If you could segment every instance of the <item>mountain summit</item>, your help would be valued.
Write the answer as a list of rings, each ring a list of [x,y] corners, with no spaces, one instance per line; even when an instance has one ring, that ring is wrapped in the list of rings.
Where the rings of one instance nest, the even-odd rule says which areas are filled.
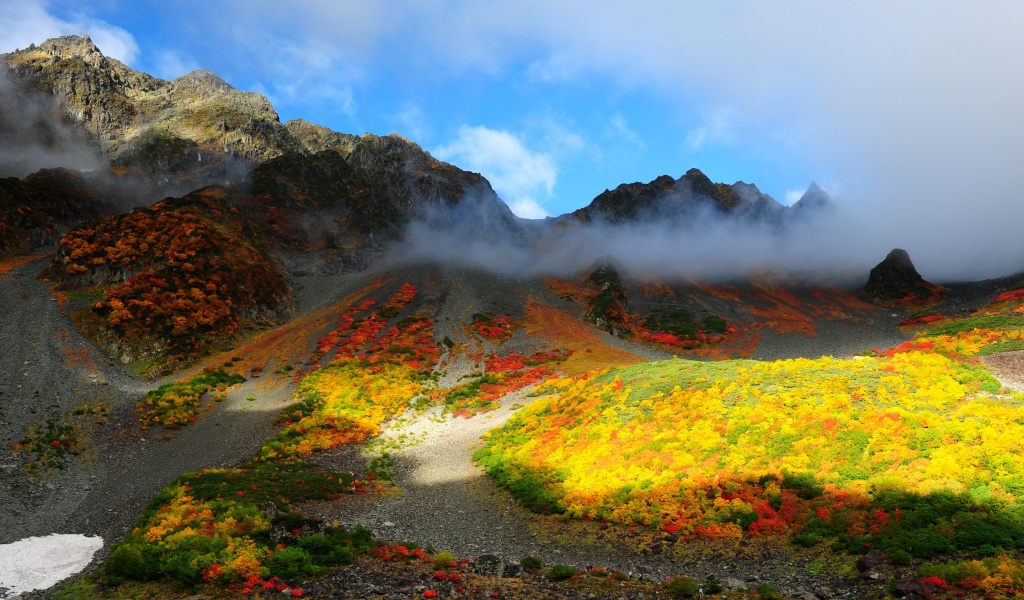
[[[616,224],[632,222],[683,225],[708,217],[725,217],[775,226],[783,224],[790,210],[759,190],[757,186],[740,181],[733,184],[715,183],[698,169],[692,168],[677,180],[665,174],[648,183],[621,184],[613,190],[607,190],[595,198],[591,204],[568,215],[568,219],[584,223],[601,222]],[[813,184],[798,206],[794,212],[813,212],[830,203],[829,195]]]

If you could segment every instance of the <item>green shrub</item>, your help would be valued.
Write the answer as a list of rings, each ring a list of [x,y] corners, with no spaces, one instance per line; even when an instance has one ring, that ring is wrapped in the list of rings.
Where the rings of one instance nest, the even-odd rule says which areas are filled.
[[[719,515],[718,521],[722,523],[733,523],[745,530],[753,523],[758,520],[759,517],[757,513],[747,507],[730,510]]]
[[[576,569],[570,566],[560,564],[552,566],[547,575],[550,580],[555,581],[562,581],[570,579],[577,573]]]
[[[287,580],[300,580],[309,576],[314,576],[319,574],[324,570],[317,566],[308,552],[300,547],[292,546],[274,552],[267,561],[267,565],[272,575]]]
[[[685,598],[695,598],[702,588],[693,578],[682,576],[671,579],[663,585],[663,590],[672,598],[678,599]]]
[[[912,560],[911,554],[905,550],[898,548],[888,552],[888,559],[891,564],[898,566],[906,566],[911,564]]]
[[[708,315],[702,321],[706,331],[713,333],[724,334],[728,328],[728,324],[725,320],[718,316],[712,315]]]
[[[983,557],[991,557],[996,555],[1001,551],[997,548],[989,544],[982,544],[977,550],[978,554]]]
[[[704,592],[708,594],[713,594],[723,592],[725,588],[720,581],[714,578],[708,578],[705,582],[703,588]]]
[[[524,570],[529,571],[534,571],[539,569],[543,567],[543,562],[538,558],[531,555],[523,557],[520,561],[520,565]]]
[[[302,462],[282,462],[278,463],[250,465],[236,469],[222,469],[205,471],[200,474],[186,474],[180,477],[178,482],[189,486],[191,496],[198,500],[211,501],[220,498],[232,498],[242,492],[246,502],[254,504],[270,500],[279,506],[295,502],[330,499],[350,491],[353,479],[346,474],[309,470],[314,464]],[[164,498],[154,507],[153,511],[170,501],[170,498]]]
[[[783,479],[781,483],[783,488],[793,490],[799,498],[810,500],[821,496],[824,491],[824,487],[815,480],[813,473],[808,472],[802,473],[793,473],[788,470],[783,473]]]
[[[350,532],[340,528],[330,528],[323,534],[317,534],[301,537],[297,540],[296,545],[310,554],[315,564],[324,567],[340,566],[350,564],[356,556],[368,550],[372,544],[372,532],[358,525],[355,530]]]
[[[445,551],[435,555],[432,563],[433,567],[439,569],[450,568],[456,564],[456,558],[449,552]]]
[[[161,569],[165,575],[185,585],[194,585],[199,583],[201,579],[201,570],[196,561],[198,557],[197,553],[179,550],[174,552],[166,554],[161,565]]]
[[[761,599],[766,600],[782,600],[782,597],[777,588],[769,584],[760,584],[755,589]]]
[[[821,542],[821,537],[812,533],[801,533],[793,536],[792,539],[792,543],[799,546],[808,548],[815,546]]]
[[[393,461],[389,453],[385,452],[373,459],[370,463],[367,470],[376,475],[381,479],[387,481],[392,481],[392,473]]]
[[[659,331],[673,334],[681,339],[690,340],[695,339],[698,333],[697,326],[693,323],[691,315],[687,311],[679,309],[675,310],[654,309],[645,320],[644,325],[652,331]]]
[[[163,555],[163,550],[155,545],[138,546],[125,543],[115,546],[105,567],[106,573],[138,581],[150,581],[156,579],[160,574],[160,560]]]
[[[927,335],[932,336],[948,335],[952,336],[962,332],[968,332],[974,329],[1015,330],[1024,329],[1024,318],[1014,315],[993,315],[965,318],[941,325],[927,331]]]

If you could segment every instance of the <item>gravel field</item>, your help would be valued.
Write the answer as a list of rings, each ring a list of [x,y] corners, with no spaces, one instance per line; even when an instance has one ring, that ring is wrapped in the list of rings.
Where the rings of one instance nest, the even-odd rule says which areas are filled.
[[[1024,393],[1024,351],[1013,351],[982,357],[983,362],[990,368],[994,376],[1006,387]]]

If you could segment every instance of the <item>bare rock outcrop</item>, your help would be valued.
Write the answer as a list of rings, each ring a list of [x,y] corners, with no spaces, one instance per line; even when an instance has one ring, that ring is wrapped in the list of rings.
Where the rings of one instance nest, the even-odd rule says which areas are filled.
[[[924,299],[938,292],[941,288],[924,280],[913,265],[909,255],[905,250],[897,248],[892,250],[887,257],[870,271],[869,279],[862,291],[863,295],[876,304],[886,304],[901,301],[907,299]]]

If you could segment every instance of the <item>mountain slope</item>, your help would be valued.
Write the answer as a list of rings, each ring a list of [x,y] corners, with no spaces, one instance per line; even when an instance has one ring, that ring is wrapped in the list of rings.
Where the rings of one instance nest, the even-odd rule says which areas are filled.
[[[149,361],[163,369],[188,363],[231,340],[244,324],[271,324],[290,300],[290,291],[280,270],[270,256],[263,235],[230,204],[230,192],[211,186],[177,199],[168,199],[149,207],[99,221],[93,226],[73,231],[63,238],[47,273],[61,291],[98,296],[99,300],[81,310],[80,325],[109,355],[124,363]]]
[[[146,178],[155,189],[149,195],[183,194],[208,184],[240,184],[253,167],[285,155],[299,156],[333,149],[402,212],[404,219],[433,219],[450,224],[462,220],[458,210],[468,208],[481,220],[470,227],[486,234],[518,228],[517,220],[481,176],[435,159],[417,145],[396,134],[382,137],[369,134],[360,137],[340,133],[299,120],[285,125],[264,95],[237,90],[210,71],[196,71],[169,82],[131,69],[114,59],[104,56],[88,37],[64,36],[1,57],[12,89],[0,88],[8,96],[24,96],[39,104],[56,100],[63,114],[62,120],[72,124],[86,145],[118,173]],[[385,207],[370,211],[370,222],[359,226],[366,231],[379,216],[392,213]],[[0,165],[3,171],[12,172],[12,165]]]

